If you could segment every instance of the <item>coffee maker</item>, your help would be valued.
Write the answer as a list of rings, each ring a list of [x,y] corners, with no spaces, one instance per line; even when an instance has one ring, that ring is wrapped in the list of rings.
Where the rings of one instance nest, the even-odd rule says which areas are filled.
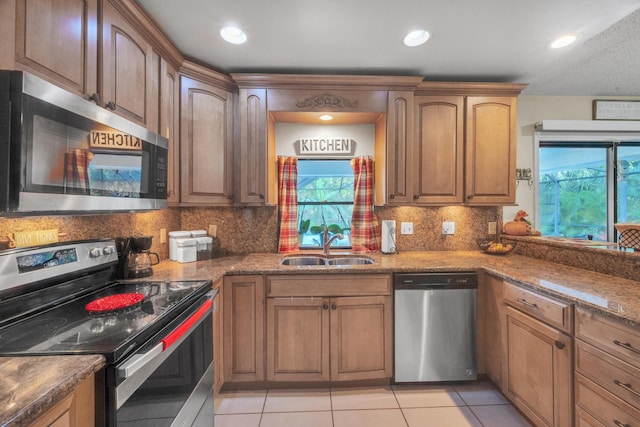
[[[140,237],[120,237],[115,239],[119,262],[118,266],[117,277],[121,279],[128,279],[147,277],[153,275],[152,265],[159,264],[159,254],[150,251],[152,240],[152,236],[144,236]]]

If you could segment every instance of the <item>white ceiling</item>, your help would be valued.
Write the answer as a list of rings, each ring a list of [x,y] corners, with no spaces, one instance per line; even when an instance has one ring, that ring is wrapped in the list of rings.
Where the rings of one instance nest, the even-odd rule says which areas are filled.
[[[524,94],[551,95],[640,96],[640,0],[323,0],[180,0],[136,0],[187,58],[224,72],[408,75],[424,76],[428,80],[509,82],[530,83]],[[422,26],[432,33],[431,39],[422,47],[410,48],[401,45],[405,32]],[[219,37],[220,28],[230,24],[240,27],[249,35],[245,45],[230,45]],[[547,47],[550,40],[566,32],[580,32],[580,39],[568,48],[553,51]]]

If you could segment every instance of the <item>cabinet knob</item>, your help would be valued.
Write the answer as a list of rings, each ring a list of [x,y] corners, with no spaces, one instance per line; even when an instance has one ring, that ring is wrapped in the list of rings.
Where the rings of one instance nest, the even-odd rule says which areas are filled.
[[[389,197],[390,199],[394,199],[395,198],[395,194],[390,194]]]
[[[414,195],[413,198],[414,200],[418,200],[419,199],[419,195]]]
[[[469,200],[473,199],[473,195],[468,195],[467,198]]]
[[[105,104],[106,109],[115,110],[117,107],[116,103],[114,101],[110,101]]]
[[[328,304],[323,304],[323,307],[322,305],[323,310],[327,310],[329,308]]]
[[[262,199],[264,199],[264,194],[259,194],[259,198]]]
[[[562,349],[566,346],[565,345],[562,341],[557,340],[556,339],[555,344],[558,349]]]
[[[101,97],[100,97],[99,93],[94,93],[90,96],[89,96],[88,100],[92,101],[98,105],[100,105],[101,101]]]
[[[225,197],[229,200],[232,200],[233,199],[233,195],[231,194],[229,195],[228,195]]]
[[[332,310],[336,310],[337,308],[337,307],[334,303],[331,307]]]

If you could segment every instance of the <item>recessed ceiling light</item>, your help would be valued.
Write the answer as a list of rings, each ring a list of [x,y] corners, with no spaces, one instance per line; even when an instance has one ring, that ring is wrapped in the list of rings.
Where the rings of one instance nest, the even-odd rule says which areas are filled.
[[[236,27],[224,27],[220,32],[221,37],[226,41],[233,44],[241,44],[245,43],[247,39],[247,35],[240,29]]]
[[[404,44],[409,47],[414,47],[419,46],[425,43],[430,37],[430,33],[426,30],[417,30],[409,32],[405,37],[403,41]]]
[[[333,116],[326,114],[324,115],[319,116],[319,119],[325,121],[329,121],[333,119]]]
[[[571,34],[566,34],[559,37],[553,41],[550,45],[551,48],[556,49],[565,47],[571,44],[577,40],[577,34],[573,33],[569,33]]]

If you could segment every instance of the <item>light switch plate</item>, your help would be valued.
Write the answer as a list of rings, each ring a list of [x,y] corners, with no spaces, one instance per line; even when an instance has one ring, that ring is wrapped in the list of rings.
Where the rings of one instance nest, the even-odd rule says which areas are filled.
[[[401,222],[401,234],[405,235],[409,235],[413,234],[413,222]]]
[[[449,221],[444,221],[442,224],[442,234],[445,235],[453,235],[455,232],[455,222]]]
[[[492,234],[490,235],[496,234],[496,222],[489,222],[488,225],[488,234]]]

